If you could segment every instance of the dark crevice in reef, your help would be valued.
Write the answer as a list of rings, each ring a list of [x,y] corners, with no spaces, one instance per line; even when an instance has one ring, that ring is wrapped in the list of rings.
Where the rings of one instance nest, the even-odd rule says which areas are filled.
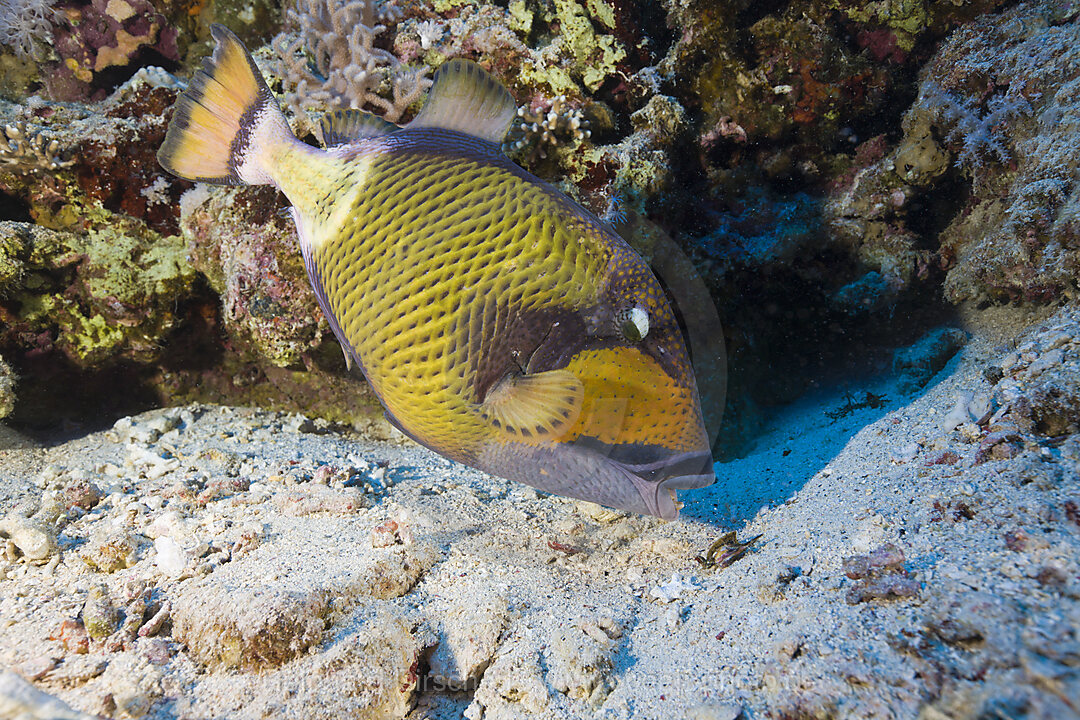
[[[18,377],[18,399],[14,412],[5,422],[25,434],[47,444],[60,443],[72,438],[108,428],[119,418],[170,404],[170,399],[160,392],[163,377],[179,368],[209,369],[219,362],[224,352],[220,333],[213,329],[220,300],[204,285],[191,298],[175,307],[178,326],[162,346],[157,362],[146,363],[121,358],[97,367],[80,367],[52,344],[55,338],[41,338],[37,348],[17,347],[0,347],[0,355],[11,360]]]
[[[48,444],[61,443],[69,439],[108,428],[120,417],[158,407],[161,402],[148,384],[152,371],[145,366],[123,361],[98,369],[78,368],[58,351],[29,358],[14,358],[12,363],[20,378],[18,399],[13,415],[5,419],[5,423],[36,440]],[[58,392],[56,388],[64,388],[64,392]]]
[[[736,13],[733,25],[739,31],[733,35],[732,45],[738,57],[750,67],[756,66],[760,61],[759,53],[755,46],[755,38],[750,28],[759,21],[771,15],[780,17],[789,4],[788,0],[762,0],[758,2],[751,2]]]
[[[808,392],[829,388],[850,389],[890,373],[894,350],[911,344],[931,328],[948,322],[955,312],[942,295],[943,272],[931,262],[901,291],[892,288],[879,274],[870,272],[847,247],[828,241],[830,230],[823,213],[823,197],[805,192],[785,193],[760,180],[711,203],[702,183],[690,183],[685,202],[668,204],[653,216],[669,229],[689,255],[715,301],[724,329],[728,372],[724,421],[715,454],[719,460],[747,452],[771,415]],[[955,192],[937,194],[918,211],[909,213],[914,232],[931,243],[963,202],[962,183],[955,183]],[[696,212],[688,198],[697,198]]]
[[[792,277],[774,277],[770,283],[759,277],[734,281],[742,297],[738,303],[727,303],[723,318],[728,356],[727,403],[723,431],[715,453],[718,459],[737,457],[749,450],[769,416],[806,393],[832,387],[854,391],[862,384],[891,373],[893,353],[913,343],[929,329],[955,321],[955,308],[945,302],[937,288],[919,287],[902,294],[890,308],[856,317],[830,309],[829,300],[819,288]]]
[[[941,234],[967,204],[971,197],[971,182],[958,167],[951,166],[947,172],[937,180],[933,192],[917,194],[913,195],[906,216],[906,227],[915,233],[924,249],[937,250]]]
[[[145,67],[161,67],[170,72],[175,72],[180,69],[180,64],[150,47],[143,47],[131,56],[131,61],[123,65],[104,68],[94,74],[93,81],[90,85],[90,92],[91,96],[110,93],[125,82],[129,80],[141,69]]]
[[[0,220],[7,221],[28,222],[33,222],[29,206],[23,199],[10,195],[6,193],[0,192]]]

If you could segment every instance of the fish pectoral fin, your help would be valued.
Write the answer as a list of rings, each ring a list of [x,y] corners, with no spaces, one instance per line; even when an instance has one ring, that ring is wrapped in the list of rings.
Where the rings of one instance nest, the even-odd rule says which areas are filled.
[[[584,392],[583,385],[576,375],[566,370],[552,370],[540,373],[524,375],[513,373],[507,374],[489,390],[481,406],[481,414],[491,425],[519,439],[544,439],[556,437],[574,425],[581,410]]]
[[[459,131],[495,143],[501,143],[517,111],[516,103],[508,91],[484,69],[474,62],[455,58],[438,67],[426,101],[421,111],[408,127],[432,127]]]
[[[321,120],[322,143],[325,148],[347,144],[354,141],[384,135],[399,130],[399,126],[370,113],[363,111],[350,109],[327,112]]]

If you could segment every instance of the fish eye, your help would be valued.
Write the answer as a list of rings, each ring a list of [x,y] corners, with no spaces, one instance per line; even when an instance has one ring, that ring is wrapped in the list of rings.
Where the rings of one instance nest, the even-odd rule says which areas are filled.
[[[632,342],[638,342],[645,338],[649,331],[649,315],[641,306],[636,305],[624,309],[617,314],[616,320],[619,332],[622,337]]]

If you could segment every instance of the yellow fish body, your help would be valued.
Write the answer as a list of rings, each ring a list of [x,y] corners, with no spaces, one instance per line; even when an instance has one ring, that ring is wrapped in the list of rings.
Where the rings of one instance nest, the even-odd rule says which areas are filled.
[[[395,425],[421,444],[454,460],[551,492],[670,519],[679,514],[674,489],[701,487],[713,481],[712,460],[692,371],[675,318],[646,263],[590,213],[508,160],[498,147],[517,109],[509,93],[476,64],[456,59],[439,68],[425,108],[403,129],[356,110],[332,112],[322,123],[326,151],[313,148],[295,138],[245,48],[227,29],[214,25],[215,51],[178,101],[159,159],[164,169],[190,180],[276,185],[291,201],[309,277],[322,309],[346,353],[361,369]]]

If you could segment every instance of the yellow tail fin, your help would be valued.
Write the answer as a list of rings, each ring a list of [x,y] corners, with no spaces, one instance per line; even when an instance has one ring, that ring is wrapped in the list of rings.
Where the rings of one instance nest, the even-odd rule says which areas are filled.
[[[164,141],[157,154],[160,165],[170,173],[189,180],[223,184],[266,184],[272,181],[262,162],[268,145],[278,142],[295,140],[273,96],[244,45],[234,34],[222,25],[213,24],[210,31],[217,44],[212,56],[206,59],[178,100]]]

